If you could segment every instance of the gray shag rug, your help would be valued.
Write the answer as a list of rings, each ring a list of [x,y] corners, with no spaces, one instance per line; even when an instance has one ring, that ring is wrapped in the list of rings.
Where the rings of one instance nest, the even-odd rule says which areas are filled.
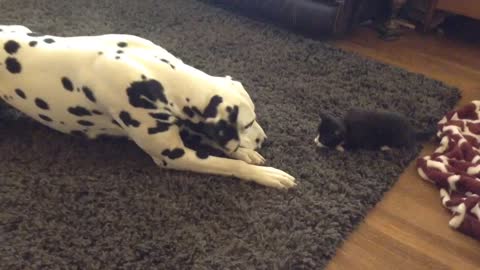
[[[340,114],[352,107],[391,109],[410,116],[415,126],[422,129],[431,128],[459,99],[458,91],[433,80],[341,51],[328,44],[303,38],[274,26],[242,17],[199,1],[189,0],[104,0],[94,1],[24,0],[2,1],[0,12],[1,24],[22,24],[38,32],[60,35],[79,35],[113,33],[128,33],[148,38],[169,50],[188,63],[215,75],[230,75],[242,81],[256,103],[259,121],[265,128],[271,143],[261,151],[270,165],[287,171],[297,177],[299,185],[296,190],[280,191],[229,178],[182,172],[165,171],[156,167],[149,157],[132,143],[124,140],[87,141],[61,134],[28,120],[2,121],[0,140],[0,259],[2,269],[321,269],[326,265],[344,239],[361,221],[369,209],[377,203],[419,151],[385,153],[362,151],[347,153],[316,150],[313,143],[319,110]]]

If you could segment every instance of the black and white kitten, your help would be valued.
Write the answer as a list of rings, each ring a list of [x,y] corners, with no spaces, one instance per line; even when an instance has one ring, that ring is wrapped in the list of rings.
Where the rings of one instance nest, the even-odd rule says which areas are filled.
[[[335,148],[340,151],[347,149],[389,150],[391,148],[414,148],[416,141],[426,140],[435,134],[435,131],[421,132],[417,132],[410,124],[407,118],[400,114],[392,112],[382,111],[371,111],[357,109],[347,112],[343,119],[339,119],[324,113],[320,113],[320,122],[318,128],[318,134],[314,141],[320,147]]]

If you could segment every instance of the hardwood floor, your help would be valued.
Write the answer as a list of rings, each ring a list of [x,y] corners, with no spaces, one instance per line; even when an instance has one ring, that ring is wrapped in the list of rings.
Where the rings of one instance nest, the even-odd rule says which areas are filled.
[[[335,257],[328,266],[328,270],[345,269],[436,269],[457,269],[461,270],[480,269],[480,242],[451,229],[448,225],[450,214],[441,206],[439,192],[435,186],[422,180],[417,173],[413,161],[402,175],[394,187],[387,193],[382,201],[372,210],[364,221],[339,249]],[[480,46],[451,40],[433,35],[426,36],[412,31],[397,41],[385,42],[377,38],[373,31],[366,29],[360,29],[347,39],[336,43],[339,47],[379,61],[404,68],[410,71],[422,74],[460,88],[463,97],[458,106],[465,104],[474,99],[480,99]],[[434,143],[427,143],[420,156],[432,153],[435,147]]]

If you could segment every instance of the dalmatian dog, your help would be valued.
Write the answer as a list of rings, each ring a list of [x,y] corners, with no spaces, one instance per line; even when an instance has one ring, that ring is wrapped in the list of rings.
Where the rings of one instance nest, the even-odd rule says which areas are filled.
[[[60,132],[95,139],[102,135],[126,137],[133,141],[152,158],[157,165],[163,168],[234,177],[266,186],[278,188],[291,188],[296,185],[295,178],[279,169],[264,166],[265,160],[257,151],[267,137],[256,119],[254,104],[242,84],[229,76],[219,77],[210,75],[185,63],[161,47],[146,39],[134,35],[118,34],[109,34],[93,36],[55,36],[36,33],[21,25],[0,26],[0,96],[7,103],[37,121]],[[213,149],[224,155],[212,155]]]

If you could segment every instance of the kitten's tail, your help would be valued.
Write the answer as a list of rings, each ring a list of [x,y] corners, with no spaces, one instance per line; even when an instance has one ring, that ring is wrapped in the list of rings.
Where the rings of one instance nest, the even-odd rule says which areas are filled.
[[[435,129],[430,129],[432,130],[420,131],[416,132],[416,140],[419,141],[427,141],[429,140],[436,134],[437,130]]]

